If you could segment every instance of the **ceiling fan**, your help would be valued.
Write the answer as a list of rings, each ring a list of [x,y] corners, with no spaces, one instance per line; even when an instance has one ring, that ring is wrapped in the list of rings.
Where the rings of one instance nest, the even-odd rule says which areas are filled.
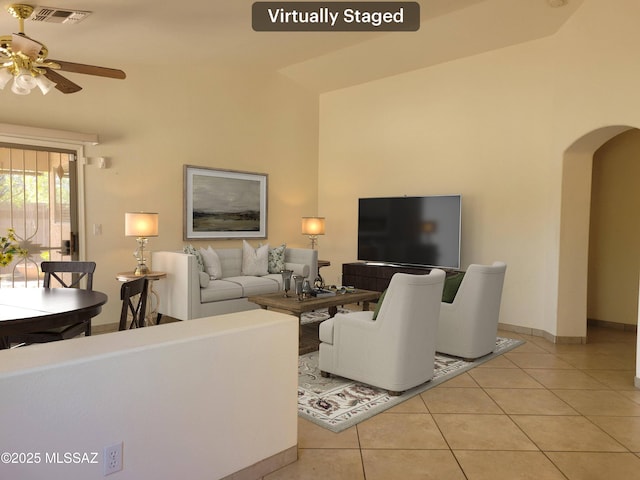
[[[121,79],[126,78],[126,74],[122,70],[48,59],[48,48],[43,44],[25,35],[24,30],[24,20],[30,17],[34,9],[31,5],[15,4],[9,6],[7,10],[13,16],[19,20],[19,32],[11,35],[0,36],[0,89],[4,88],[9,81],[13,79],[12,92],[22,95],[29,94],[32,89],[37,87],[46,95],[53,87],[65,94],[74,93],[80,91],[81,87],[57,72],[60,71],[85,74],[110,78]]]

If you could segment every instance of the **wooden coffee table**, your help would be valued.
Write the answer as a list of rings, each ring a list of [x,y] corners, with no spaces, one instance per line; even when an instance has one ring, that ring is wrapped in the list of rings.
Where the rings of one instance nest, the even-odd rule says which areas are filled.
[[[369,302],[377,300],[380,296],[381,292],[357,289],[355,291],[328,297],[313,297],[299,301],[295,295],[291,294],[285,298],[283,292],[262,295],[250,296],[248,300],[259,305],[264,309],[272,308],[286,311],[296,315],[300,318],[303,313],[312,311],[324,308],[328,309],[331,318],[337,313],[337,307],[342,305],[362,302],[363,311],[369,310]]]

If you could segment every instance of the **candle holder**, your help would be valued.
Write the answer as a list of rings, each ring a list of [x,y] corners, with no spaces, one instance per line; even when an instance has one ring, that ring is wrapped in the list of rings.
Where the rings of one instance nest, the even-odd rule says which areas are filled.
[[[295,290],[294,290],[297,297],[299,301],[302,301],[304,297],[303,288],[303,281],[305,277],[298,275],[294,275],[293,278]]]
[[[288,292],[291,288],[291,279],[293,272],[292,270],[282,270],[281,272],[283,283],[284,297],[287,298],[289,297]]]

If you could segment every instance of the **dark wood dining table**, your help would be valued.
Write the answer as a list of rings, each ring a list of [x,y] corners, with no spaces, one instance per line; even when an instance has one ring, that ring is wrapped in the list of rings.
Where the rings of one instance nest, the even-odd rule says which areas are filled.
[[[0,293],[0,349],[5,349],[9,347],[8,336],[44,330],[72,324],[84,318],[97,316],[108,299],[107,295],[101,292],[72,288],[1,288]]]

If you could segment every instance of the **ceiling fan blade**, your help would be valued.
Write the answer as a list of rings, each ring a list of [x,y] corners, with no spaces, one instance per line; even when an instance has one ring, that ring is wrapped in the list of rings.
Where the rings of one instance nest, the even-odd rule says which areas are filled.
[[[58,73],[54,70],[50,68],[46,68],[44,74],[48,79],[52,81],[57,85],[54,87],[63,93],[68,94],[77,92],[83,89],[81,87]]]
[[[95,66],[55,60],[48,60],[59,65],[61,71],[99,76],[118,79],[125,79],[126,75],[124,71],[116,69]]]
[[[36,41],[24,35],[18,34],[12,34],[11,48],[13,52],[21,52],[32,60],[37,59],[41,52],[43,45]]]

